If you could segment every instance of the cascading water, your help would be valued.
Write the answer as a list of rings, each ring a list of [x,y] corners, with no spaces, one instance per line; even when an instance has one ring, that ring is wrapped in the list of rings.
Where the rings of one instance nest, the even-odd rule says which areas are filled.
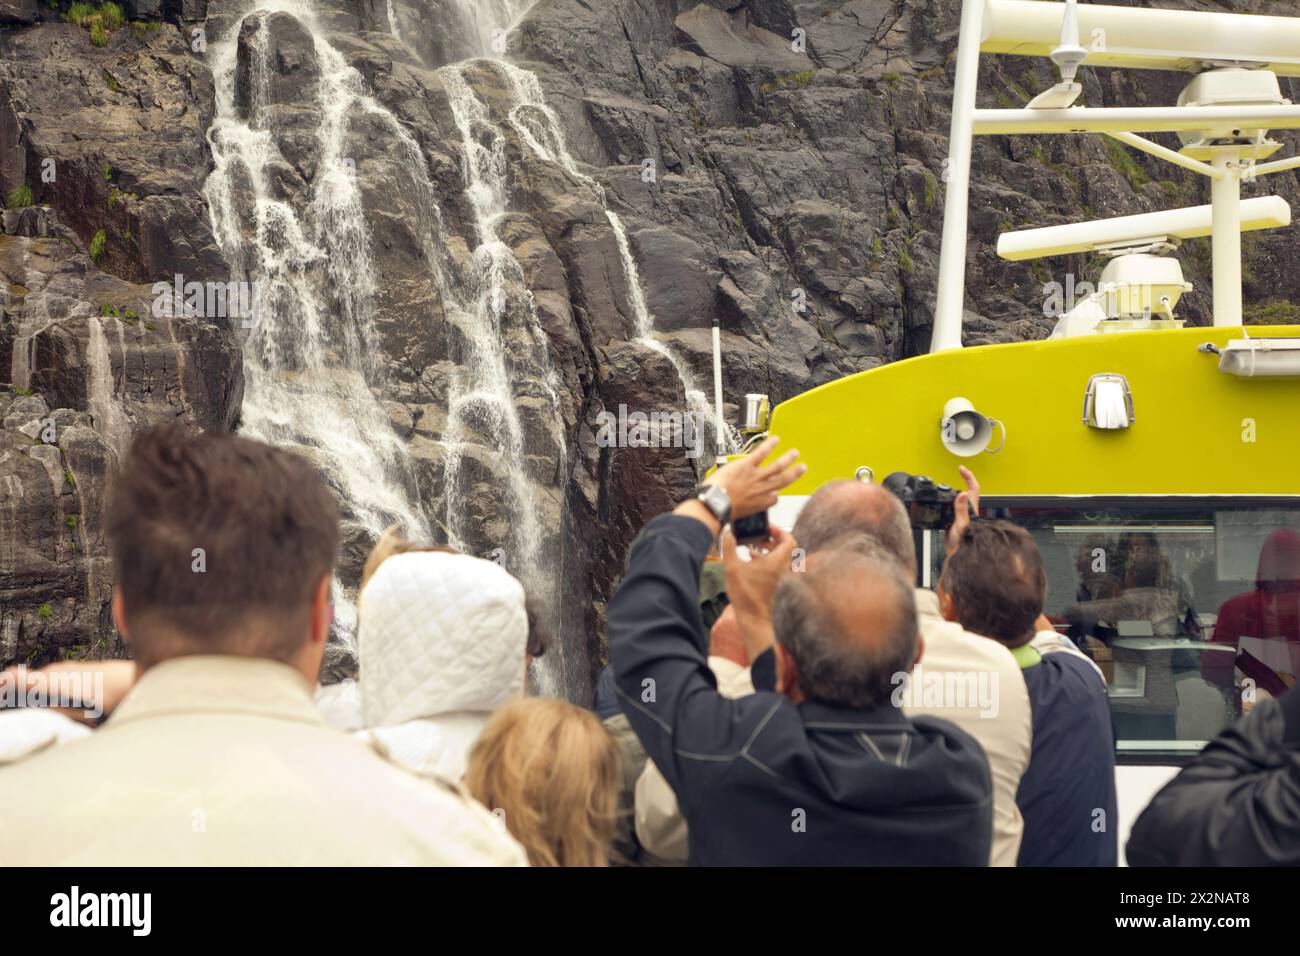
[[[406,451],[371,388],[382,371],[371,358],[376,284],[368,231],[354,172],[344,155],[349,122],[364,113],[378,119],[398,141],[395,157],[415,199],[425,257],[458,353],[449,388],[444,464],[443,527],[452,544],[465,546],[478,530],[464,527],[469,492],[461,467],[471,441],[487,442],[498,457],[512,541],[502,542],[507,564],[548,609],[556,608],[555,581],[546,571],[559,563],[542,551],[545,535],[528,469],[524,433],[514,399],[530,387],[516,380],[521,369],[531,375],[556,422],[560,420],[557,379],[518,264],[495,231],[506,206],[504,162],[497,145],[478,143],[485,114],[476,98],[449,76],[456,122],[462,128],[466,187],[478,235],[468,269],[449,259],[443,218],[418,144],[389,111],[365,93],[362,77],[331,47],[306,0],[269,0],[237,17],[230,36],[211,47],[217,88],[217,115],[209,134],[215,166],[206,186],[214,230],[236,280],[257,283],[261,308],[245,342],[246,393],[241,431],[273,443],[293,446],[312,457],[340,496],[346,518],[374,536],[393,521],[415,539],[433,536],[417,497]],[[266,17],[277,12],[290,13],[311,36],[320,76],[316,84],[317,162],[309,202],[296,207],[275,195],[273,166],[285,163],[275,142],[269,82]],[[535,670],[543,693],[563,693],[563,641]],[[243,115],[236,91],[239,27],[252,14],[263,22],[248,39]],[[355,631],[355,610],[335,581],[337,621],[345,640]],[[506,334],[524,335],[532,357],[505,354]],[[491,3],[503,18],[527,4]],[[557,474],[565,475],[562,425]]]
[[[508,483],[509,510],[513,520],[513,552],[506,563],[552,611],[558,608],[557,581],[543,569],[553,565],[543,553],[543,531],[538,520],[538,504],[528,476],[521,422],[515,401],[519,383],[512,380],[509,365],[525,362],[529,356],[517,355],[506,361],[506,323],[517,319],[532,354],[534,378],[541,382],[554,420],[561,420],[557,377],[519,265],[508,245],[498,237],[497,228],[507,211],[508,188],[503,136],[461,73],[461,66],[448,66],[439,71],[460,136],[466,195],[474,217],[477,244],[472,253],[474,270],[473,309],[461,328],[465,349],[453,381],[449,402],[445,477],[447,526],[455,539],[466,534],[461,525],[466,509],[459,499],[463,486],[461,444],[465,429],[476,422],[480,433],[493,436]],[[564,642],[560,642],[559,663],[538,669],[543,691],[558,694]],[[558,475],[568,474],[563,429],[558,428]]]
[[[319,161],[309,204],[302,210],[275,196],[271,187],[271,163],[284,163],[270,129],[266,29],[255,34],[246,115],[242,117],[236,103],[237,32],[245,16],[236,17],[229,35],[210,46],[216,88],[216,116],[208,134],[215,166],[205,185],[214,232],[237,281],[255,284],[260,304],[244,343],[245,392],[241,431],[260,440],[291,446],[312,458],[341,499],[345,520],[375,535],[394,522],[412,537],[428,536],[428,524],[413,502],[405,449],[368,384],[366,347],[372,335],[371,310],[374,282],[367,230],[351,168],[343,161],[342,143],[349,116],[363,111],[396,120],[364,91],[361,76],[324,40],[309,2],[271,0],[255,7],[259,17],[282,11],[295,17],[311,34],[321,75],[315,91],[321,119],[316,131]],[[351,639],[354,610],[336,581],[335,598],[342,637]]]
[[[506,62],[498,62],[498,68],[504,72],[510,84],[515,104],[509,112],[510,123],[522,141],[541,159],[558,164],[568,173],[594,192],[603,208],[615,237],[629,292],[638,343],[664,356],[675,370],[687,402],[687,412],[694,417],[697,427],[702,425],[711,437],[713,445],[695,461],[705,465],[718,455],[739,449],[740,437],[734,428],[724,424],[723,434],[718,434],[714,411],[705,392],[698,387],[688,367],[678,354],[655,335],[654,318],[648,309],[625,226],[620,217],[608,207],[605,192],[600,183],[580,170],[566,147],[562,127],[557,116],[547,104],[536,75]]]

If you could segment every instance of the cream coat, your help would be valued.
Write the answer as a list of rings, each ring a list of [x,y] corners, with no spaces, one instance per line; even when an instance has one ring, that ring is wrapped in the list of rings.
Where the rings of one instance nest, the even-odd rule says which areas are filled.
[[[289,666],[264,659],[195,655],[168,661],[147,671],[103,728],[86,738],[49,749],[0,770],[0,865],[526,865],[524,852],[481,807],[457,789],[424,780],[388,762],[367,744],[327,727],[315,707],[306,680]]]

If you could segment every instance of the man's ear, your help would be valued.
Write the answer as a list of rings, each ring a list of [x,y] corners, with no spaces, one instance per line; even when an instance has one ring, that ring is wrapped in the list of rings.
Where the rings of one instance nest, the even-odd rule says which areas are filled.
[[[310,640],[315,643],[324,643],[328,638],[333,620],[333,607],[331,599],[331,575],[325,574],[318,585],[313,598],[311,610],[311,629]]]
[[[940,587],[936,592],[939,599],[941,615],[946,621],[955,622],[959,622],[954,603],[950,595]]]
[[[130,637],[126,623],[125,603],[119,588],[114,586],[111,604],[113,621],[117,631],[124,641],[129,643]]]
[[[781,643],[777,642],[773,645],[775,654],[776,674],[776,692],[792,699],[800,694],[798,678],[798,667],[793,657]]]

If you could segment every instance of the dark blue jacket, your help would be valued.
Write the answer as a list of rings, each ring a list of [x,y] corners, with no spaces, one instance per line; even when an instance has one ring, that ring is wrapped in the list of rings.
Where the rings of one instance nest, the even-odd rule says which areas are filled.
[[[734,701],[720,696],[706,660],[707,645],[698,603],[700,565],[712,542],[707,526],[691,518],[666,514],[649,523],[631,549],[626,576],[610,605],[608,614],[611,654],[619,696],[634,731],[676,794],[689,828],[690,863],[703,865],[987,865],[991,839],[991,781],[986,757],[975,740],[946,721],[925,717],[910,719],[887,700],[872,710],[859,711],[812,701],[799,705],[767,689]],[[771,653],[754,662],[755,686],[771,686]]]
[[[1014,651],[1022,667],[1031,705],[1033,738],[1030,762],[1018,787],[1017,802],[1025,822],[1017,866],[1116,866],[1118,849],[1113,730],[1104,681],[1087,661],[1062,651],[1041,655],[1027,646]]]

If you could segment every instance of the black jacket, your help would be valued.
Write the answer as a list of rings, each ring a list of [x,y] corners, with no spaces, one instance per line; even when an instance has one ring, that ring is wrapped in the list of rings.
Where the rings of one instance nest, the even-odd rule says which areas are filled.
[[[1300,864],[1300,695],[1293,689],[1277,700],[1264,701],[1207,745],[1201,753],[1156,795],[1134,824],[1125,852],[1131,866],[1247,866]]]
[[[720,696],[706,660],[707,645],[698,602],[699,566],[712,541],[705,525],[688,517],[665,515],[649,523],[631,549],[627,574],[611,603],[608,615],[611,655],[619,696],[632,727],[674,791],[689,827],[690,863],[703,865],[987,865],[991,838],[991,783],[987,760],[977,741],[946,721],[923,717],[911,719],[888,701],[867,712],[812,702],[797,705],[768,689],[734,701]],[[755,686],[771,686],[771,653],[754,664]]]

